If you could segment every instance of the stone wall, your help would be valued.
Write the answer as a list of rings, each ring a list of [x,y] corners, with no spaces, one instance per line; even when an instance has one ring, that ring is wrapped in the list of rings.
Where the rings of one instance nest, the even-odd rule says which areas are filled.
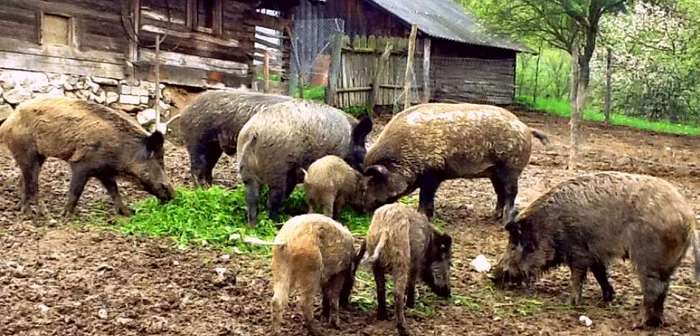
[[[143,124],[149,124],[156,117],[154,108],[156,88],[154,83],[143,81],[120,81],[113,79],[97,77],[58,74],[0,69],[0,120],[4,119],[18,104],[30,99],[40,97],[63,96],[77,98],[96,102],[113,108],[122,110],[134,116]],[[166,120],[177,113],[177,108],[172,98],[170,89],[161,83],[161,106],[162,118]]]

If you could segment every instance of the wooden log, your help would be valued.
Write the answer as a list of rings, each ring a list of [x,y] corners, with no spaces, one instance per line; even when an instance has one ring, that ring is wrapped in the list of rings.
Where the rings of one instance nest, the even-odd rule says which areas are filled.
[[[431,58],[430,60],[431,52],[431,39],[427,37],[423,39],[423,45],[424,49],[423,54],[423,86],[424,90],[423,95],[423,103],[429,103],[431,98],[430,83],[430,70]]]
[[[341,56],[344,37],[342,34],[336,34],[334,37],[331,52],[331,59],[329,73],[329,84],[326,92],[325,103],[329,105],[333,105],[335,98],[337,86],[337,80],[341,64]]]
[[[132,26],[129,28],[134,35],[135,33],[134,39],[135,37],[138,41],[140,22],[140,0],[130,0],[130,13],[132,21]],[[136,62],[138,59],[138,55],[139,47],[136,41],[129,39],[128,58],[130,62]]]
[[[605,123],[610,124],[610,116],[612,104],[612,53],[611,48],[607,48],[606,67],[606,83],[605,98],[605,102],[604,117]]]
[[[264,57],[263,69],[264,83],[264,93],[268,93],[270,89],[270,61],[269,52],[265,52]]]
[[[415,43],[417,32],[417,25],[413,24],[411,30],[409,41],[405,75],[404,80],[404,110],[410,107],[411,91],[411,69],[413,68],[413,64],[415,47]]]

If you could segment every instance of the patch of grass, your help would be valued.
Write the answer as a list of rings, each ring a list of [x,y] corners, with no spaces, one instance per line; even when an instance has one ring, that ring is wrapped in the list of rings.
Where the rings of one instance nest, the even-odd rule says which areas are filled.
[[[325,91],[326,87],[324,86],[320,86],[316,87],[308,87],[304,88],[304,99],[309,100],[322,102],[325,101]],[[293,96],[296,98],[300,98],[299,92],[297,89]]]
[[[349,106],[351,107],[346,107],[342,109],[345,112],[356,117],[361,116],[359,115],[369,113],[369,106]]]
[[[615,113],[611,113],[610,120],[612,125],[624,126],[636,129],[651,131],[662,133],[685,135],[700,135],[700,127],[690,125],[676,124],[665,121],[650,121],[646,119],[637,117],[633,117]],[[534,109],[542,111],[550,114],[568,118],[571,114],[571,107],[568,102],[554,99],[539,98],[535,104],[531,97],[520,97],[516,98],[518,102],[529,106]],[[604,122],[604,113],[600,111],[591,109],[585,109],[583,117],[587,121]]]
[[[280,74],[270,73],[270,81],[275,82],[281,82],[281,76]],[[263,72],[257,72],[256,77],[258,80],[262,80],[264,79],[264,75]]]

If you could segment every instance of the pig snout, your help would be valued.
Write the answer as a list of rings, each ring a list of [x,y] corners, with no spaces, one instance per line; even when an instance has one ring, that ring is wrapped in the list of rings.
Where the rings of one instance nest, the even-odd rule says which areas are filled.
[[[149,193],[155,196],[162,202],[167,202],[171,200],[175,197],[175,192],[173,186],[168,182],[163,183],[142,183],[145,190]]]

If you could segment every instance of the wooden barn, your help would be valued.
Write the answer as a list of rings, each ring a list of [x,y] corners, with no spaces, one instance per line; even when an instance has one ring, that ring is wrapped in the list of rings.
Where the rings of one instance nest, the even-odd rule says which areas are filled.
[[[515,75],[517,53],[533,51],[517,42],[490,31],[477,21],[476,17],[460,6],[449,0],[332,0],[321,6],[312,6],[303,2],[294,11],[294,21],[309,20],[340,19],[344,21],[344,33],[349,36],[397,37],[404,38],[409,36],[411,26],[415,24],[418,30],[418,40],[416,46],[416,60],[422,65],[418,72],[428,74],[426,82],[421,85],[421,89],[427,88],[427,92],[422,92],[425,100],[436,101],[468,101],[504,105],[511,104],[515,96]]]
[[[160,48],[160,79],[162,83],[202,88],[250,86],[255,74],[252,67],[254,59],[262,57],[256,43],[258,27],[270,28],[275,38],[283,36],[292,22],[290,13],[301,1],[313,5],[324,0],[57,0],[50,1],[32,0],[1,0],[0,7],[0,79],[4,101],[0,99],[0,105],[14,105],[31,97],[48,94],[55,95],[72,95],[101,102],[131,105],[147,105],[153,94],[155,42],[157,34],[164,38]],[[276,46],[289,59],[283,37]],[[276,15],[268,15],[268,11],[274,11]]]

